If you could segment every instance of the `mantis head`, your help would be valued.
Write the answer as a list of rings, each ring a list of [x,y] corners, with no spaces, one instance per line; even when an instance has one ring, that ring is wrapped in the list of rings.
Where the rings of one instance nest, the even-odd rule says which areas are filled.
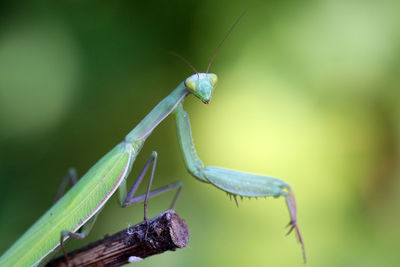
[[[213,90],[215,89],[218,79],[216,74],[208,73],[215,57],[218,53],[222,45],[235,27],[239,22],[244,15],[246,14],[250,7],[248,7],[240,16],[232,26],[218,46],[216,50],[211,58],[205,73],[199,73],[186,59],[179,55],[175,53],[170,53],[175,56],[181,59],[193,69],[196,73],[186,79],[184,82],[185,87],[192,93],[206,104],[210,102]]]
[[[208,73],[197,73],[199,74],[194,74],[186,79],[184,82],[185,87],[189,90],[189,92],[193,94],[200,99],[203,103],[207,104],[210,102],[213,90],[215,89],[218,79],[216,74]]]

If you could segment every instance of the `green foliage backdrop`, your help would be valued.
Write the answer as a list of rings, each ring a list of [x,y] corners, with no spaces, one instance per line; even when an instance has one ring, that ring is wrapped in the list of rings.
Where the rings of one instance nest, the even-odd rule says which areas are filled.
[[[67,169],[73,165],[81,175],[98,159],[116,144],[164,97],[180,82],[192,73],[188,67],[168,54],[172,49],[188,59],[203,72],[213,52],[233,22],[249,6],[253,6],[223,46],[211,70],[219,75],[219,84],[208,107],[191,97],[185,102],[192,124],[194,138],[200,156],[206,164],[281,177],[293,186],[298,201],[299,223],[303,233],[310,266],[399,266],[400,205],[400,33],[399,1],[340,1],[192,1],[113,1],[108,3],[73,1],[61,4],[49,1],[1,2],[0,10],[0,254],[19,237],[51,204],[57,188]],[[156,187],[178,180],[184,181],[184,190],[176,211],[188,222],[191,232],[190,244],[186,249],[153,257],[135,266],[302,266],[301,250],[293,235],[284,237],[289,218],[283,199],[243,200],[238,207],[221,191],[196,181],[186,172],[178,146],[173,119],[169,118],[159,126],[143,148],[130,179],[131,184],[153,149],[159,152],[159,160],[155,183]],[[142,206],[119,209],[116,197],[106,205],[88,240],[68,242],[69,250],[136,223],[142,219]],[[167,207],[172,195],[167,195],[150,201],[150,215],[154,216]]]

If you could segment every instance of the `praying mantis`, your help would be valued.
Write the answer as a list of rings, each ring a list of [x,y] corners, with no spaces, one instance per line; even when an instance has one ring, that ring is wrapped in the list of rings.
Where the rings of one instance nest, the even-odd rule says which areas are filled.
[[[225,168],[205,166],[197,155],[193,142],[189,118],[183,107],[184,98],[192,94],[204,103],[208,105],[218,81],[217,75],[209,72],[211,64],[219,48],[223,42],[221,42],[215,53],[211,59],[205,73],[199,73],[189,64],[196,72],[178,85],[171,93],[155,106],[135,128],[128,133],[123,141],[118,144],[86,172],[77,183],[73,170],[67,177],[74,185],[0,257],[0,266],[36,266],[48,255],[60,245],[67,258],[63,242],[70,237],[81,239],[85,237],[90,230],[103,206],[115,192],[119,188],[120,205],[124,207],[144,201],[144,220],[147,221],[147,207],[149,198],[173,189],[178,190],[170,208],[174,208],[182,189],[182,182],[177,182],[151,191],[151,187],[157,162],[157,152],[153,151],[131,189],[127,192],[126,180],[130,173],[133,165],[146,140],[160,123],[170,114],[174,114],[176,118],[176,126],[179,143],[187,170],[193,177],[206,184],[210,184],[232,196],[237,203],[237,197],[284,197],[290,214],[289,233],[294,230],[301,245],[304,262],[306,258],[304,245],[297,221],[296,204],[293,191],[289,185],[280,179],[261,175],[251,174]],[[145,194],[138,196],[134,194],[151,166],[150,180]],[[226,35],[224,41],[244,14],[242,14]]]

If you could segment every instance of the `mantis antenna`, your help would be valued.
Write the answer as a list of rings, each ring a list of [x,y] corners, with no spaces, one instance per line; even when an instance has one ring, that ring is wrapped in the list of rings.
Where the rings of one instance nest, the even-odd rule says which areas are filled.
[[[218,53],[221,47],[225,41],[229,36],[233,30],[242,18],[248,11],[250,8],[249,6],[239,17],[231,27],[221,42],[218,46],[213,55],[209,63],[207,68],[206,73],[208,73],[212,63],[215,57]]]
[[[206,73],[208,73],[214,59],[218,53],[221,47],[225,41],[229,36],[233,30],[237,25],[242,18],[248,11],[250,8],[249,6],[239,17],[231,27],[221,42],[218,46],[213,55],[210,61],[206,70]],[[189,67],[193,69],[199,78],[199,73],[196,69],[187,59],[180,55],[172,51],[170,51],[169,54],[174,56],[180,59],[189,66]]]
[[[172,51],[170,51],[169,54],[176,57],[180,59],[195,71],[199,79],[199,74],[195,67],[185,58],[182,56]]]

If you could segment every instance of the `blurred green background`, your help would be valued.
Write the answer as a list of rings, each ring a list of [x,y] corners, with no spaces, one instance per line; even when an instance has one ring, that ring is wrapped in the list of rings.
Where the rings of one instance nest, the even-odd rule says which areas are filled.
[[[335,1],[192,1],[115,1],[107,3],[72,1],[63,4],[46,1],[0,2],[0,254],[4,251],[51,205],[60,181],[69,167],[75,167],[81,175],[120,140],[164,97],[192,72],[185,64],[167,53],[172,50],[184,56],[201,71],[205,69],[212,54],[232,24],[250,4],[252,8],[235,29],[216,58],[211,70],[219,75],[219,83],[210,105],[205,105],[191,96],[184,103],[192,122],[193,135],[199,155],[206,164],[281,177],[293,186],[297,198],[299,223],[304,237],[309,266],[399,266],[400,205],[400,1],[339,0]],[[293,235],[285,237],[288,213],[283,199],[243,200],[238,209],[226,194],[189,176],[185,169],[178,146],[174,118],[168,118],[152,134],[135,164],[129,180],[131,184],[153,149],[160,153],[155,182],[156,187],[178,180],[184,181],[184,190],[176,211],[187,221],[191,231],[190,243],[185,249],[149,258],[134,266],[302,266],[301,249]],[[105,208],[87,240],[68,242],[69,250],[139,222],[143,218],[142,205],[120,209],[114,196]],[[154,216],[168,207],[172,193],[150,201],[150,216]]]

